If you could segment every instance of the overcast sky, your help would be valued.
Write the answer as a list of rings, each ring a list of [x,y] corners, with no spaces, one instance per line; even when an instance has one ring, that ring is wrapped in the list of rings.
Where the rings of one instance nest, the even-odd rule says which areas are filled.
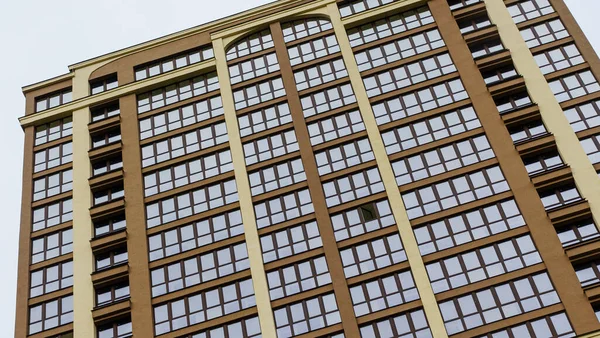
[[[0,55],[0,96],[3,107],[0,111],[4,120],[0,127],[3,178],[0,182],[0,214],[2,230],[0,239],[0,338],[13,336],[17,255],[21,186],[21,176],[23,137],[17,118],[24,114],[24,101],[20,87],[68,72],[67,66],[106,53],[194,26],[270,2],[266,0],[188,0],[168,1],[160,0],[96,1],[74,0],[22,0],[16,1],[2,0],[0,6],[0,41],[4,46]],[[584,0],[566,0],[568,5],[597,51],[600,50],[600,33],[597,28],[596,16],[600,11],[600,1]]]

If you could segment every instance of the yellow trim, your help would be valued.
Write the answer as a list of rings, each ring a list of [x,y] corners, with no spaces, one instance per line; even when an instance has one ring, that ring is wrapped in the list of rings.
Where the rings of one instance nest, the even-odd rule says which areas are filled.
[[[532,100],[537,103],[544,123],[547,128],[555,137],[558,150],[562,158],[571,168],[576,185],[581,195],[589,202],[596,224],[600,228],[600,180],[564,113],[526,44],[505,5],[502,0],[485,0],[488,14],[491,20],[497,27],[502,41],[505,47],[510,50],[515,68],[523,77]]]
[[[366,91],[347,36],[336,5],[332,3],[329,7],[329,13],[351,82],[376,160],[388,197],[408,259],[424,308],[433,336],[437,338],[444,338],[448,337],[439,308],[429,281],[427,273],[399,190],[395,178],[392,167],[386,152]]]
[[[580,338],[600,338],[600,331],[596,332],[580,336]]]
[[[274,319],[262,256],[262,252],[258,232],[245,160],[234,102],[230,81],[224,46],[223,39],[216,39],[213,43],[221,94],[233,163],[235,176],[247,247],[258,313],[263,337],[268,338],[277,338]]]

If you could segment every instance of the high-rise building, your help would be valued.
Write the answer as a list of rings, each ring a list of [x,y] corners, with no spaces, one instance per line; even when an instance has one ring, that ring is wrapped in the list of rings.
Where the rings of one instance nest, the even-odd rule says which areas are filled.
[[[514,337],[600,337],[600,95],[600,61],[562,0],[281,0],[274,3],[70,66],[67,74],[25,87],[26,111],[20,121],[25,133],[25,147],[15,337],[75,338],[360,337]]]

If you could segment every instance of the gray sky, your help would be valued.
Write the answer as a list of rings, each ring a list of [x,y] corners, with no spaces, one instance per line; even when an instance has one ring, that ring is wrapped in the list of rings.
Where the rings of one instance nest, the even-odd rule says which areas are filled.
[[[0,41],[6,46],[0,56],[0,65],[4,65],[1,73],[0,88],[0,100],[3,104],[2,114],[5,122],[0,124],[1,147],[4,179],[0,180],[0,206],[3,230],[0,239],[0,272],[4,277],[0,279],[0,338],[13,336],[16,277],[17,251],[20,206],[23,135],[17,119],[24,114],[24,101],[20,87],[66,73],[68,65],[164,35],[194,26],[270,2],[266,0],[189,0],[167,1],[161,0],[95,1],[73,0],[31,0],[11,1],[5,0],[0,2]],[[565,0],[596,50],[600,52],[600,35],[594,13],[600,13],[600,1],[584,0]]]

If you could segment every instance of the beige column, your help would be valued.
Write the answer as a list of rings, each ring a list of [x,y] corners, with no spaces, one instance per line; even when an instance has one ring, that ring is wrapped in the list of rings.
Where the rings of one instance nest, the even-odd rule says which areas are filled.
[[[217,70],[229,141],[233,162],[241,212],[242,216],[251,272],[259,318],[263,337],[268,338],[277,338],[276,331],[262,255],[249,181],[245,161],[238,123],[230,81],[223,40],[220,38],[213,41],[213,45],[216,61]]]
[[[439,308],[429,281],[428,277],[404,204],[388,157],[363,82],[355,60],[354,55],[336,4],[329,4],[328,10],[351,82],[376,160],[388,197],[408,259],[433,336],[437,338],[448,337]]]

